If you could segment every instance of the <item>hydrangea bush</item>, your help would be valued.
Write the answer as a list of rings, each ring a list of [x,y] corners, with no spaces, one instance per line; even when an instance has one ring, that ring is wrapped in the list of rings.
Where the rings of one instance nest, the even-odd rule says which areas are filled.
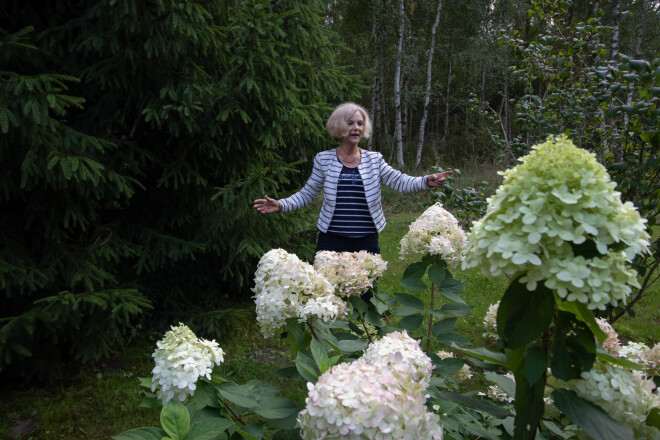
[[[356,252],[344,252],[320,251],[315,255],[314,264],[314,268],[330,282],[334,287],[337,294],[343,297],[347,297],[351,295],[359,295],[363,292],[372,287],[375,279],[384,273],[387,267],[387,262],[383,260],[381,256],[364,251]]]
[[[209,379],[214,366],[219,365],[224,361],[224,352],[214,340],[210,341],[203,339],[198,339],[194,333],[185,325],[181,323],[177,326],[172,326],[170,331],[166,333],[163,339],[157,342],[157,347],[152,356],[155,362],[155,366],[152,371],[152,391],[158,390],[158,397],[164,404],[172,398],[182,402],[189,396],[194,396],[196,388],[196,383],[201,376]]]
[[[529,290],[534,290],[539,282],[555,292],[562,298],[587,304],[590,309],[603,309],[610,304],[615,306],[626,299],[633,287],[638,287],[637,273],[627,265],[635,255],[647,250],[649,236],[645,229],[645,221],[630,202],[623,203],[604,167],[597,162],[594,154],[578,148],[565,136],[559,136],[535,146],[530,154],[520,159],[521,164],[502,173],[503,182],[489,202],[487,213],[481,220],[474,222],[463,262],[463,268],[480,267],[485,274],[496,276],[502,274],[513,275],[523,273],[522,280]]]
[[[412,256],[437,255],[441,256],[446,263],[455,264],[461,261],[461,256],[464,251],[467,241],[467,236],[454,216],[443,208],[442,203],[436,203],[429,208],[409,226],[409,232],[400,240],[400,257],[404,259]]]
[[[276,331],[284,327],[287,319],[296,318],[303,321],[312,315],[325,321],[343,317],[346,313],[346,305],[342,299],[335,295],[333,287],[327,279],[316,271],[310,264],[302,261],[295,255],[287,252],[282,249],[274,249],[264,254],[259,262],[255,275],[255,285],[253,289],[258,323],[264,337],[272,337]]]
[[[306,407],[298,416],[302,438],[306,440],[329,439],[442,439],[443,433],[438,416],[428,411],[425,404],[427,397],[426,393],[432,368],[431,361],[419,347],[419,342],[411,338],[404,331],[390,333],[370,345],[361,357],[354,361],[333,366],[320,376],[315,384],[307,383],[309,392],[306,401]]]
[[[401,364],[404,368],[409,369],[414,380],[422,383],[424,389],[428,387],[430,380],[433,367],[431,360],[420,347],[420,341],[414,339],[409,336],[406,330],[389,333],[378,340],[370,344],[363,354],[362,359],[368,363],[373,363],[380,362],[390,366]]]

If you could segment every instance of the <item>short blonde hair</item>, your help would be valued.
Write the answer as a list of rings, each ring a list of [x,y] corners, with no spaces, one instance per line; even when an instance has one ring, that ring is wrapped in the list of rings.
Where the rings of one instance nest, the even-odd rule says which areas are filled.
[[[369,116],[366,110],[361,106],[351,102],[349,102],[338,105],[329,118],[326,124],[326,129],[330,135],[336,138],[342,138],[348,135],[348,120],[353,116],[356,111],[360,112],[364,120],[363,138],[369,138],[372,131],[372,124]]]

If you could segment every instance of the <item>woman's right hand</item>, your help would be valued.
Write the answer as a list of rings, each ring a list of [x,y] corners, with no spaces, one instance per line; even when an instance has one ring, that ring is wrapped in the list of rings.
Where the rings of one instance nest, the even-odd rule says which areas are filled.
[[[267,214],[280,212],[282,209],[282,204],[278,200],[270,198],[266,194],[263,199],[255,199],[253,207],[263,214]]]

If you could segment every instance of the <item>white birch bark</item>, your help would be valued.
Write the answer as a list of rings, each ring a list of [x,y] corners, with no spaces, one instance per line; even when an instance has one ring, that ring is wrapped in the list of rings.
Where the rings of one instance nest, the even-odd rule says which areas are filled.
[[[395,127],[397,150],[397,161],[399,169],[403,169],[404,165],[403,151],[402,132],[401,103],[401,89],[400,84],[403,42],[405,21],[404,4],[403,0],[400,0],[399,9],[399,23],[398,34],[397,55],[394,84],[396,120]]]
[[[435,44],[435,40],[436,32],[439,22],[442,5],[442,0],[438,0],[438,5],[437,7],[435,21],[432,27],[431,36],[431,43],[427,66],[427,79],[423,115],[420,125],[420,131],[419,142],[416,156],[415,169],[417,169],[421,162],[422,153],[425,134],[425,127],[428,115],[428,107],[430,100],[432,73],[432,66]]]

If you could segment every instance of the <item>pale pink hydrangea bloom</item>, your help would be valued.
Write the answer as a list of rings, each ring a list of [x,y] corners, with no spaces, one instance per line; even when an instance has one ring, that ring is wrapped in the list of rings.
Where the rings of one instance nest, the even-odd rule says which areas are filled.
[[[656,343],[654,347],[640,353],[638,360],[638,362],[644,366],[645,371],[647,375],[652,376],[660,376],[660,343]]]
[[[582,379],[569,381],[572,387],[579,396],[596,404],[616,420],[634,429],[636,434],[635,438],[647,438],[648,428],[645,424],[647,416],[653,408],[660,408],[660,396],[655,388],[653,380],[645,378],[643,374],[601,362],[597,362],[590,371],[582,373]],[[656,429],[655,435],[660,434]]]
[[[514,396],[510,396],[500,388],[497,384],[488,386],[486,395],[492,400],[498,401],[506,403],[511,403],[515,400]],[[505,376],[509,378],[515,382],[515,378],[512,372],[508,372]]]
[[[381,256],[364,251],[356,252],[346,252],[318,251],[315,257],[314,264],[314,268],[328,280],[334,287],[337,294],[343,297],[347,297],[351,295],[359,295],[363,292],[372,287],[375,279],[384,273],[387,267],[387,262],[383,260]]]
[[[609,324],[605,318],[595,318],[601,330],[607,335],[607,339],[602,344],[604,350],[605,350],[611,354],[616,355],[618,354],[621,347],[619,340],[618,335],[614,328]]]
[[[210,375],[214,366],[218,365],[224,361],[224,352],[214,340],[210,341],[203,339],[198,339],[194,333],[186,326],[181,323],[177,326],[171,326],[171,330],[166,333],[163,339],[157,342],[157,348],[152,355],[155,362],[155,366],[152,371],[152,391],[158,390],[158,398],[164,403],[173,398],[182,402],[188,397],[195,394],[197,380],[201,377],[205,377],[210,380]]]
[[[462,368],[455,373],[454,372],[454,376],[458,382],[462,382],[470,379],[473,375],[471,372],[470,366],[466,363],[461,367]],[[455,357],[453,353],[440,350],[442,351],[437,352],[437,356],[442,359],[453,358]]]
[[[490,305],[488,310],[483,320],[483,324],[484,330],[483,337],[486,338],[498,339],[497,324],[497,314],[500,302],[499,300],[497,303]]]
[[[344,317],[346,313],[346,305],[342,299],[335,295],[332,285],[308,263],[301,261],[296,255],[288,253],[281,249],[274,249],[264,254],[259,263],[255,275],[255,285],[253,289],[256,308],[257,318],[263,337],[273,336],[277,330],[281,329],[289,318],[297,318],[301,322],[311,316],[315,316],[325,321]]]
[[[433,367],[431,359],[421,350],[419,341],[412,338],[408,335],[406,330],[399,332],[392,332],[373,342],[368,346],[361,359],[368,363],[373,363],[380,362],[391,366],[397,364],[401,364],[412,373],[413,379],[422,383],[423,387],[427,388],[429,384]]]
[[[467,242],[467,236],[454,216],[443,208],[439,202],[430,207],[416,220],[409,227],[409,231],[401,240],[400,258],[404,259],[411,256],[423,256],[428,254],[441,256],[448,264],[455,264],[460,262]]]
[[[362,359],[352,362],[335,365],[320,376],[316,384],[307,383],[309,391],[306,401],[306,407],[298,416],[302,438],[306,440],[335,439],[370,439],[389,440],[416,439],[441,440],[443,436],[438,416],[428,411],[425,405],[424,386],[414,379],[412,372],[404,363],[389,365],[381,362],[369,363]]]

